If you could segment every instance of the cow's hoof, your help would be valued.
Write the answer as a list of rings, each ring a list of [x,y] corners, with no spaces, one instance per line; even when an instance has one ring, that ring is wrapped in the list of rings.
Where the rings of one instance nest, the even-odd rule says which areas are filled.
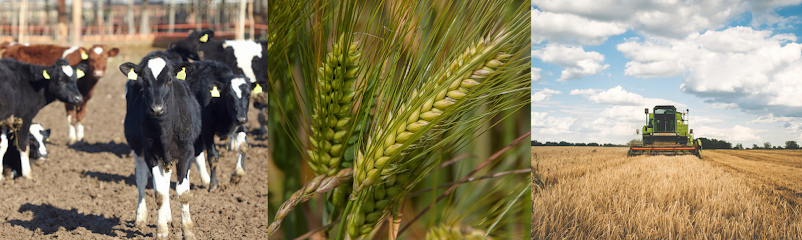
[[[197,239],[195,235],[190,231],[186,231],[188,232],[184,232],[183,237],[184,240],[195,240]]]
[[[213,192],[218,189],[218,185],[216,184],[212,185],[210,185],[209,188],[208,192]]]
[[[138,229],[145,229],[147,225],[146,225],[145,221],[139,221],[135,222],[135,227]]]
[[[240,183],[243,177],[239,175],[235,175],[237,174],[231,176],[231,183],[232,185],[236,185]]]

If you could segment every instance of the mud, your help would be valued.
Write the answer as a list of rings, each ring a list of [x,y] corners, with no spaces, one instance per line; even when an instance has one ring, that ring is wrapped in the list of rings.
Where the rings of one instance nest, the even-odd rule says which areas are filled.
[[[148,180],[146,201],[148,209],[147,225],[141,230],[135,226],[135,214],[138,196],[135,180],[135,164],[123,134],[123,121],[126,109],[124,86],[126,79],[117,68],[125,60],[135,62],[152,49],[140,49],[136,54],[123,49],[118,57],[110,58],[106,75],[98,83],[92,99],[88,103],[87,116],[83,123],[85,127],[85,142],[67,146],[67,118],[63,103],[55,102],[42,109],[34,120],[52,130],[48,150],[48,159],[32,166],[33,180],[21,178],[3,180],[0,184],[0,199],[4,200],[0,210],[0,236],[4,239],[116,239],[121,238],[152,239],[156,236],[157,206],[152,185],[152,178]],[[197,170],[193,165],[190,172],[191,198],[187,197],[194,226],[193,234],[200,239],[265,239],[268,223],[267,140],[255,137],[250,131],[259,129],[257,119],[258,111],[252,108],[249,114],[248,141],[252,146],[247,150],[245,175],[236,186],[230,183],[236,161],[236,153],[226,151],[221,140],[216,143],[221,156],[218,172],[220,188],[211,193],[201,186]],[[172,174],[170,197],[172,221],[169,231],[170,239],[182,239],[180,202],[175,191],[177,174]]]

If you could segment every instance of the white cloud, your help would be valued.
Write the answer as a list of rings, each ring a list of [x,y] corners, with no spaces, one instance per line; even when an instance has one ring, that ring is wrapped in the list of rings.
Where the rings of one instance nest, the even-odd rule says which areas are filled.
[[[536,44],[546,41],[553,43],[566,43],[586,45],[598,45],[603,43],[611,36],[621,34],[626,32],[626,28],[621,23],[607,22],[592,20],[571,14],[563,14],[547,12],[543,12],[534,8],[531,12],[532,42]]]
[[[612,105],[638,105],[643,103],[644,99],[642,96],[637,94],[628,92],[619,85],[619,86],[610,89],[588,97],[589,100],[596,103]]]
[[[750,123],[768,123],[783,122],[787,122],[792,121],[797,119],[799,118],[791,117],[775,117],[773,113],[769,113],[769,114],[761,116],[760,116],[755,120],[747,122]]]
[[[544,88],[544,89],[531,95],[531,102],[535,103],[538,102],[546,101],[550,99],[552,95],[558,94],[562,94],[561,93],[560,91],[553,90],[546,88]]]
[[[764,131],[737,125],[730,129],[721,129],[704,126],[699,127],[695,131],[695,137],[715,138],[726,141],[756,141],[761,142],[762,138],[756,134]]]
[[[690,126],[695,126],[710,125],[724,123],[724,121],[720,119],[711,118],[703,117],[698,117],[694,116],[692,117],[688,117]]]
[[[704,30],[721,28],[733,19],[740,17],[742,13],[751,12],[753,17],[753,24],[763,24],[783,26],[793,19],[780,17],[773,13],[773,10],[779,7],[799,4],[800,0],[782,1],[721,0],[681,1],[602,0],[574,0],[570,1],[556,0],[532,0],[532,4],[545,13],[556,15],[566,14],[579,19],[585,19],[589,22],[596,22],[600,26],[609,26],[601,29],[611,31],[613,25],[620,28],[636,30],[645,35],[666,38],[681,39]]]
[[[532,56],[539,58],[544,62],[556,64],[564,68],[558,81],[577,80],[587,76],[596,74],[608,68],[609,64],[601,64],[605,59],[603,55],[597,52],[585,52],[581,46],[574,47],[556,44],[548,44],[546,47],[532,50]]]
[[[563,134],[571,132],[569,128],[578,119],[571,117],[545,117],[549,114],[546,112],[531,112],[531,124],[532,128],[540,128],[538,134],[554,135],[559,134]],[[533,135],[533,140],[538,136]]]
[[[542,79],[540,72],[542,69],[534,67],[532,67],[531,70],[531,74],[532,82],[536,82]]]
[[[573,89],[575,90],[570,90],[572,91],[568,94],[571,95],[593,95],[596,93],[595,90],[591,89],[586,89],[582,90],[578,89]]]
[[[631,41],[617,45],[619,51],[632,60],[626,66],[625,74],[643,78],[685,75],[680,90],[705,98],[711,98],[714,108],[728,108],[739,106],[747,110],[768,110],[783,115],[802,115],[802,102],[797,99],[802,93],[802,81],[798,81],[802,73],[802,44],[794,43],[796,37],[792,34],[774,34],[770,31],[757,31],[747,27],[735,27],[720,31],[709,31],[680,40],[659,40],[653,39],[643,42]]]
[[[714,109],[735,109],[739,108],[738,104],[734,103],[710,103],[709,106]]]

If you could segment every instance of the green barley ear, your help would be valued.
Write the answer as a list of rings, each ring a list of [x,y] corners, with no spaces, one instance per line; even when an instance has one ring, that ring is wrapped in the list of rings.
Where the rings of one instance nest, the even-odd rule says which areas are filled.
[[[357,153],[354,176],[354,189],[351,199],[355,201],[348,218],[347,231],[352,239],[364,238],[374,230],[376,226],[385,216],[389,207],[400,197],[404,195],[409,186],[415,182],[418,175],[425,175],[421,167],[423,158],[414,159],[406,162],[401,161],[401,153],[417,147],[427,147],[414,144],[427,145],[426,140],[418,141],[425,136],[432,137],[437,134],[430,134],[434,125],[446,119],[451,119],[463,105],[479,106],[469,98],[476,98],[475,91],[489,78],[496,75],[496,70],[505,65],[512,55],[506,53],[507,35],[501,35],[488,43],[485,39],[478,40],[450,63],[442,73],[431,78],[423,85],[428,89],[420,93],[416,91],[412,93],[407,105],[402,105],[396,117],[391,116],[387,117],[384,126],[392,126],[386,129],[380,129],[370,136],[366,144],[366,151]]]
[[[335,174],[344,160],[343,155],[348,146],[346,137],[348,129],[351,124],[351,110],[355,93],[353,87],[359,67],[359,59],[361,54],[357,50],[358,42],[353,42],[342,50],[344,37],[341,35],[338,42],[333,45],[333,51],[328,54],[318,71],[317,86],[315,90],[313,121],[311,130],[312,134],[308,139],[313,150],[308,150],[310,167],[316,174],[329,176]],[[346,55],[341,53],[346,49]]]
[[[368,147],[366,155],[358,154],[355,170],[354,192],[358,192],[362,189],[383,183],[377,181],[380,177],[384,178],[388,177],[390,168],[385,168],[395,154],[403,151],[411,146],[410,142],[415,142],[413,136],[423,136],[431,127],[426,127],[432,122],[441,120],[441,116],[448,111],[455,105],[468,101],[465,97],[486,78],[491,75],[509,59],[510,55],[504,52],[502,48],[487,48],[484,38],[480,39],[466,50],[449,65],[445,74],[435,77],[434,81],[429,82],[429,90],[421,94],[413,93],[409,102],[414,104],[405,107],[412,112],[405,115],[400,114],[395,119],[388,117],[388,126],[401,126],[396,128],[378,130],[367,143]],[[485,63],[474,69],[465,69],[473,66],[466,64],[477,61]],[[500,45],[506,37],[502,36],[491,44]],[[466,73],[454,79],[451,73]],[[440,90],[437,85],[442,85],[449,81],[447,87]],[[381,142],[374,140],[381,138]],[[496,50],[492,53],[485,52]],[[402,111],[406,108],[402,106]]]

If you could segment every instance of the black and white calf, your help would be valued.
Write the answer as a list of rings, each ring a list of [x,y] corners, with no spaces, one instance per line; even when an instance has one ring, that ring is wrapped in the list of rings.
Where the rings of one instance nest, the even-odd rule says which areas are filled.
[[[250,79],[250,83],[255,95],[260,91],[267,91],[268,84],[267,63],[267,41],[235,40],[225,40],[223,41],[213,40],[214,35],[214,31],[210,30],[191,32],[187,38],[171,43],[168,50],[180,54],[184,59],[201,60],[209,60],[221,62],[227,65],[236,74],[243,74]],[[254,101],[254,107],[260,110],[260,112],[267,112],[267,107],[265,104],[259,105]],[[266,122],[260,122],[262,132],[266,133]]]
[[[204,186],[209,185],[210,192],[218,187],[217,170],[219,155],[214,145],[214,135],[225,138],[236,134],[234,147],[247,146],[243,125],[249,120],[247,114],[251,90],[248,78],[240,74],[234,74],[229,67],[222,63],[214,61],[197,61],[192,63],[193,71],[187,75],[187,79],[196,98],[201,107],[202,117],[202,131],[200,139],[206,151],[208,161],[211,169],[211,180],[206,173],[203,149],[195,149],[195,162],[201,177]],[[232,177],[232,183],[238,183],[245,174],[243,165],[245,156],[244,151],[238,151],[235,173]]]
[[[126,89],[127,111],[124,123],[125,135],[134,156],[136,168],[136,181],[139,192],[138,206],[136,213],[136,226],[141,228],[147,225],[147,209],[144,199],[149,171],[153,177],[156,201],[159,206],[157,225],[157,238],[166,238],[168,234],[167,223],[172,221],[169,200],[170,177],[174,168],[178,170],[176,190],[178,199],[181,203],[182,228],[185,239],[196,239],[192,232],[193,226],[189,210],[190,193],[189,172],[194,154],[196,141],[201,131],[201,118],[200,107],[191,92],[187,82],[177,77],[192,71],[192,66],[188,63],[183,63],[173,66],[168,59],[158,56],[145,57],[139,66],[129,62],[121,65],[120,70],[132,80],[127,81]]]
[[[76,104],[80,103],[83,99],[76,85],[77,75],[83,75],[83,70],[72,68],[66,60],[60,59],[51,67],[33,65],[10,59],[0,59],[0,159],[2,159],[11,144],[8,134],[14,130],[16,134],[16,147],[19,152],[22,176],[26,178],[32,178],[29,157],[29,133],[32,120],[41,108],[57,99],[61,101]],[[4,177],[0,176],[0,180]]]
[[[50,129],[45,130],[42,124],[32,123],[29,130],[29,148],[36,151],[30,151],[30,155],[29,158],[38,161],[44,161],[47,157],[47,152],[45,143],[49,142]],[[5,171],[3,173],[5,177],[21,176],[22,168],[20,158],[20,153],[15,146],[14,148],[9,148],[3,158],[3,166],[9,169],[8,176]],[[16,138],[12,132],[8,137],[12,139]]]

